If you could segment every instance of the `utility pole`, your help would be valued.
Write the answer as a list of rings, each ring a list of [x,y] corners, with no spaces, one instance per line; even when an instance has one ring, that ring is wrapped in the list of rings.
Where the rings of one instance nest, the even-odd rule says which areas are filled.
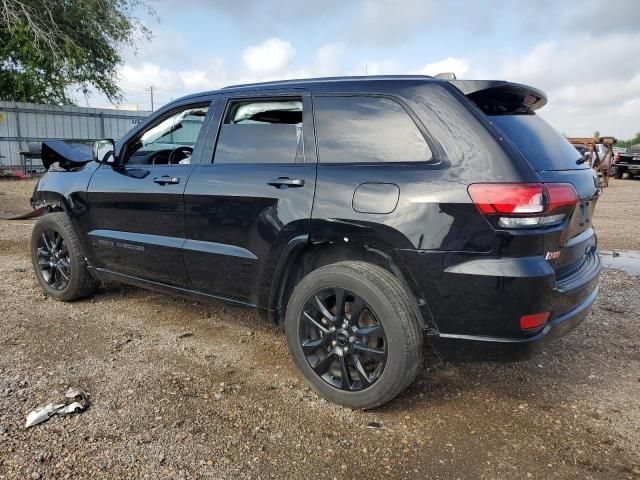
[[[148,88],[144,90],[150,92],[150,97],[151,111],[154,111],[154,86],[152,85]]]

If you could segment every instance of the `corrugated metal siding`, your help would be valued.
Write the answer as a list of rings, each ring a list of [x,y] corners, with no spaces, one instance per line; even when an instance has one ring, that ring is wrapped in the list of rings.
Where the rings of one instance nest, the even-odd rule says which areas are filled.
[[[38,142],[47,139],[72,139],[93,140],[101,138],[112,138],[117,139],[147,116],[151,112],[88,108],[69,106],[62,107],[47,105],[0,101],[0,155],[6,157],[0,159],[4,165],[20,166],[21,158],[18,152],[28,150],[27,142],[33,141]]]

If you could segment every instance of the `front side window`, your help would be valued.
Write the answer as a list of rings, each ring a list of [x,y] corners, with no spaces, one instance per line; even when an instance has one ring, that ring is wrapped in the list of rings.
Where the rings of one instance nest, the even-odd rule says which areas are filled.
[[[127,148],[126,164],[144,165],[157,164],[190,164],[192,152],[201,130],[208,110],[207,106],[201,107],[189,107],[173,113],[168,117],[153,125],[139,135]]]
[[[303,105],[301,97],[276,99],[243,101],[231,101],[227,107],[219,134],[214,157],[214,164],[291,163],[304,163],[305,159],[303,131]]]
[[[370,163],[393,162],[426,162],[432,160],[432,154],[424,137],[413,120],[400,104],[388,98],[359,96],[319,96],[314,99],[314,108],[317,130],[319,157],[321,163]]]

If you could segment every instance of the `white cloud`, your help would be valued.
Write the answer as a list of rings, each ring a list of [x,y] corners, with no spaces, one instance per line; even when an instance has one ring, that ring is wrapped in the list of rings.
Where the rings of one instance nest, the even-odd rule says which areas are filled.
[[[589,136],[595,131],[625,138],[631,137],[640,127],[640,110],[634,110],[628,107],[640,103],[640,62],[634,61],[637,56],[637,47],[640,43],[640,32],[630,33],[614,33],[596,36],[576,35],[561,41],[547,41],[537,44],[528,51],[515,56],[507,56],[500,61],[492,77],[530,84],[547,92],[550,103],[539,112],[559,129],[572,136]]]
[[[402,49],[371,55],[371,50],[358,50],[358,43],[373,44],[404,39],[433,20],[432,1],[404,0],[398,6],[387,1],[360,0],[351,7],[358,15],[350,19],[348,32],[337,36],[328,31],[325,36],[336,40],[322,44],[314,51],[297,54],[294,45],[281,37],[273,36],[249,46],[238,56],[213,51],[209,58],[194,54],[180,32],[155,38],[149,45],[141,48],[137,56],[125,55],[126,63],[120,68],[119,81],[128,102],[138,102],[147,108],[149,94],[144,90],[153,84],[157,90],[156,106],[185,94],[218,88],[225,85],[279,79],[322,76],[407,73],[435,74],[452,70],[459,78],[493,78],[526,83],[544,90],[550,102],[539,112],[559,129],[573,135],[589,135],[595,130],[625,138],[631,137],[640,126],[640,62],[636,61],[640,30],[629,30],[632,21],[624,23],[620,29],[607,32],[599,28],[572,30],[564,19],[566,27],[556,38],[547,33],[539,36],[544,40],[525,48],[510,51],[508,45],[491,51],[466,50],[463,57],[445,53],[429,64],[424,61],[433,58],[433,51],[426,47],[410,59]],[[591,14],[603,6],[594,0],[585,0],[585,12]],[[640,2],[630,2],[625,11],[632,12],[640,8]],[[302,7],[311,9],[311,2],[306,2]],[[362,39],[355,41],[353,35],[363,35]],[[339,3],[333,2],[330,8],[337,9]],[[412,11],[409,5],[419,5]],[[443,19],[436,17],[439,26]]]
[[[266,40],[260,44],[247,47],[243,56],[244,63],[251,73],[261,75],[273,75],[285,71],[290,65],[295,54],[295,48],[288,42],[279,38],[274,37]]]
[[[382,44],[397,43],[415,34],[419,29],[427,27],[432,20],[437,15],[439,8],[432,0],[361,0],[358,4],[355,14],[350,26],[351,37],[353,41],[367,43]]]
[[[462,78],[469,70],[469,60],[465,58],[446,57],[446,59],[433,63],[427,64],[417,72],[420,74],[434,76],[440,73],[453,72],[458,78]]]
[[[316,52],[313,69],[313,74],[321,76],[334,76],[342,74],[344,72],[343,59],[345,52],[345,48],[343,44],[339,43],[330,43],[321,46]]]
[[[209,61],[205,69],[195,69],[178,72],[178,74],[184,88],[190,91],[200,91],[217,89],[225,85],[228,81],[229,75],[225,60],[222,58],[216,57]]]
[[[120,69],[119,74],[120,86],[124,91],[133,90],[140,91],[152,85],[157,87],[161,86],[164,88],[174,88],[176,84],[176,77],[174,73],[168,69],[163,68],[156,64],[147,62],[138,67],[126,64]]]

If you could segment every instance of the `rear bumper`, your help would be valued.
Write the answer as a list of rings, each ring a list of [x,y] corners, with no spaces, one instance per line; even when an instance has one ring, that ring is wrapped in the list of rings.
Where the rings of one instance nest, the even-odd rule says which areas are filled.
[[[498,360],[509,361],[520,360],[528,358],[540,350],[551,340],[563,336],[575,328],[587,317],[598,294],[597,285],[588,296],[576,307],[565,313],[552,319],[540,332],[532,336],[524,338],[508,338],[474,335],[442,334],[431,338],[431,342],[437,352],[446,355],[450,354],[458,358],[473,360]]]

